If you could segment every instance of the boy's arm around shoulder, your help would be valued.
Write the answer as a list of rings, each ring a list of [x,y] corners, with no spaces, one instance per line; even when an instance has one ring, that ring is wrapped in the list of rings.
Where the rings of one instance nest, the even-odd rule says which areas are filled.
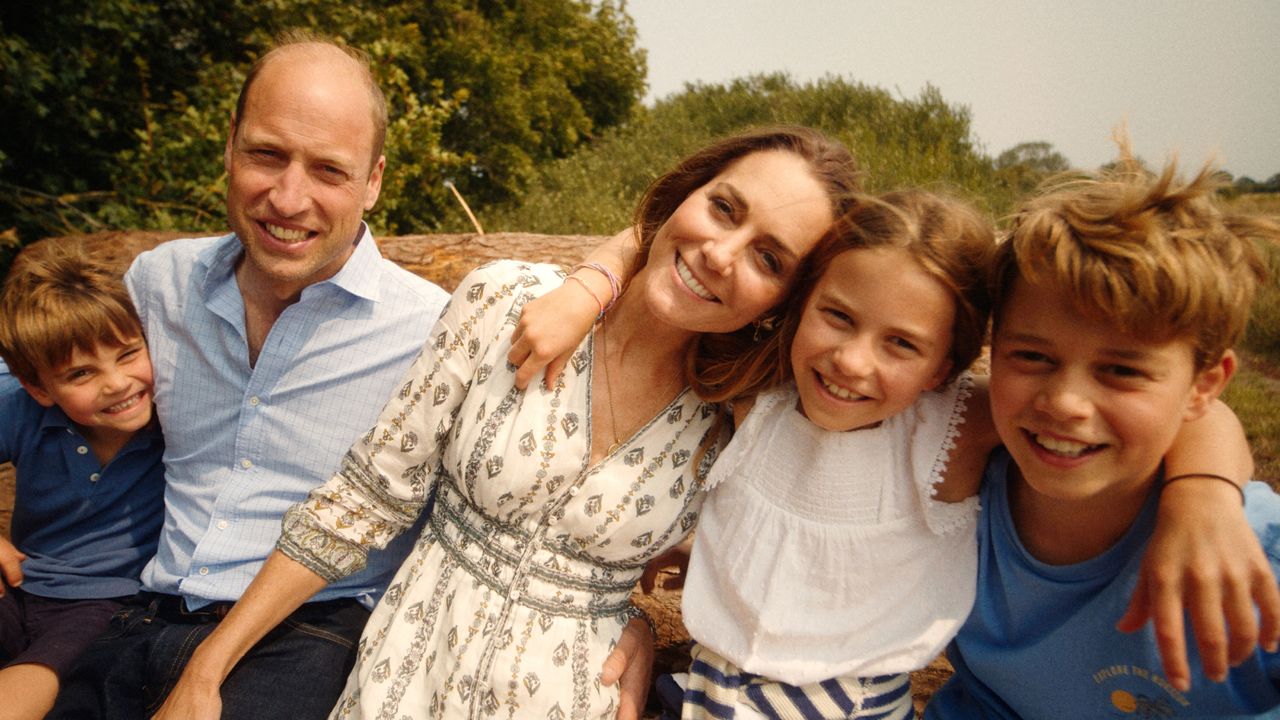
[[[989,394],[989,378],[975,375],[965,407],[962,422],[954,439],[955,447],[951,449],[946,468],[941,481],[934,486],[934,498],[942,502],[959,502],[978,494],[988,454],[1001,443],[992,422]]]
[[[1269,563],[1242,509],[1240,487],[1249,480],[1253,466],[1244,432],[1233,412],[1219,400],[1212,400],[1202,417],[1185,422],[1165,460],[1165,477],[1190,476],[1162,487],[1157,525],[1143,558],[1139,581],[1126,614],[1116,625],[1122,631],[1135,631],[1152,619],[1166,677],[1181,690],[1190,686],[1191,675],[1186,659],[1184,616],[1189,613],[1205,676],[1215,681],[1225,678],[1228,667],[1248,658],[1257,642],[1273,649],[1280,631],[1280,593]]]

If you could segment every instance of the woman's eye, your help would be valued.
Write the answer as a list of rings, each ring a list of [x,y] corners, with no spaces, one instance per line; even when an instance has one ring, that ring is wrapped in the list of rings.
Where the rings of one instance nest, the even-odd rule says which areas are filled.
[[[773,252],[763,251],[760,253],[761,263],[772,273],[777,274],[781,272],[783,268],[781,260]]]
[[[727,217],[732,217],[734,213],[733,205],[726,199],[719,197],[711,197],[711,204],[714,210],[720,215]]]

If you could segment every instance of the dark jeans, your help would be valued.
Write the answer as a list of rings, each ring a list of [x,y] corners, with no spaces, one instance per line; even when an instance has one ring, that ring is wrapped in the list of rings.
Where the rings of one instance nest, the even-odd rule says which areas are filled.
[[[195,612],[184,611],[179,597],[142,593],[115,615],[105,633],[88,648],[63,680],[56,705],[46,719],[86,720],[92,718],[107,720],[144,719],[156,712],[176,683],[196,647],[212,632],[230,604],[222,602]],[[370,613],[353,599],[303,604],[248,652],[222,685],[223,720],[243,720],[279,718],[325,718],[335,703],[354,662],[355,648]]]

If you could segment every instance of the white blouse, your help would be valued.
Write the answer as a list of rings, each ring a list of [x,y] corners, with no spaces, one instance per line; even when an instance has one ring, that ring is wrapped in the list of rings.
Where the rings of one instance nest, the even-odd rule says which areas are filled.
[[[933,485],[941,480],[973,381],[964,375],[944,389],[925,393],[912,407],[874,428],[849,432],[828,432],[807,421],[798,410],[798,397],[793,386],[762,395],[739,430],[712,469],[683,595],[683,617],[691,636],[746,671],[795,685],[844,676],[868,676],[904,672],[925,666],[945,647],[967,617],[975,596],[977,498],[947,504],[933,499]]]

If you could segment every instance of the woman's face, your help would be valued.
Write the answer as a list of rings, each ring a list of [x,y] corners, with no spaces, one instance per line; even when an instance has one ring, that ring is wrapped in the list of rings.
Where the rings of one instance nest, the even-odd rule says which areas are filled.
[[[728,332],[739,329],[782,301],[804,257],[815,245],[833,220],[833,204],[802,158],[785,150],[758,151],[736,160],[705,185],[692,192],[655,234],[646,265],[635,277],[653,313],[671,325],[694,332]]]

